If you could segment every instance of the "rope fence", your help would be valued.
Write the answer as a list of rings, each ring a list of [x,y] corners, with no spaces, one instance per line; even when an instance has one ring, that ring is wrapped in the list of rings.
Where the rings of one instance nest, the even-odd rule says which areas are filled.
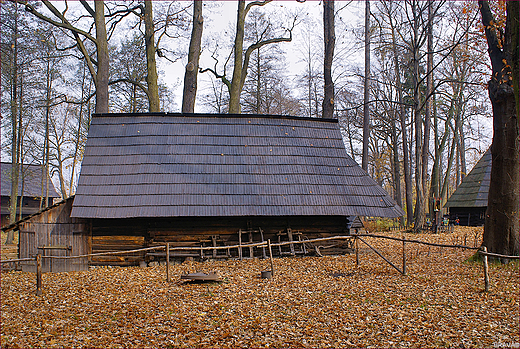
[[[226,246],[206,246],[194,247],[184,246],[170,247],[170,242],[163,245],[131,250],[117,251],[112,251],[71,256],[43,256],[39,253],[33,258],[28,258],[1,260],[1,264],[7,263],[36,262],[37,286],[36,295],[42,295],[42,284],[41,277],[42,273],[41,262],[42,259],[72,259],[125,254],[150,251],[166,250],[166,278],[169,283],[170,279],[169,269],[170,265],[170,251],[183,251],[228,250],[236,248],[240,249],[257,247],[268,248],[271,267],[272,276],[274,276],[274,270],[272,252],[272,247],[298,244],[313,243],[335,240],[350,240],[354,238],[354,245],[356,260],[356,265],[359,265],[359,251],[358,240],[367,245],[370,249],[401,274],[406,276],[406,262],[405,243],[411,243],[444,248],[457,248],[471,250],[478,250],[478,252],[483,258],[484,276],[485,292],[489,291],[489,274],[488,257],[492,257],[506,259],[520,259],[520,256],[516,256],[506,255],[488,252],[485,246],[479,247],[474,247],[457,244],[443,244],[421,241],[367,233],[360,234],[358,233],[344,236],[337,236],[298,241],[287,241],[272,243],[270,240],[256,243],[249,243]],[[402,267],[401,269],[385,257],[382,253],[365,241],[364,237],[379,238],[402,242]],[[314,249],[319,252],[318,245]]]

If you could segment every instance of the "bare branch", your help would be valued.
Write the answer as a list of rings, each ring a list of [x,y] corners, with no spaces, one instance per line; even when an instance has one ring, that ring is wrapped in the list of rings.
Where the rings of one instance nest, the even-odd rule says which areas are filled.
[[[87,11],[92,17],[95,17],[95,13],[93,9],[91,7],[87,2],[88,1],[82,0],[80,0],[80,2]]]

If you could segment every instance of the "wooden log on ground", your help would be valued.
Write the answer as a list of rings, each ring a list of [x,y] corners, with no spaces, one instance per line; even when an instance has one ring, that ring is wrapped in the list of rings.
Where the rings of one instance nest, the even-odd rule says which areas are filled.
[[[364,243],[378,255],[389,264],[399,272],[402,274],[404,273],[396,266],[379,252],[379,251],[370,245],[365,241],[361,238],[358,239],[360,240]]]

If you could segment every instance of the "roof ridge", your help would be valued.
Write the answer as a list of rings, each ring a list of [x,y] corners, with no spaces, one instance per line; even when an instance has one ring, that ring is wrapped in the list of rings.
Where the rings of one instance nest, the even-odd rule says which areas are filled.
[[[204,117],[213,118],[241,118],[245,119],[250,118],[277,119],[300,120],[334,123],[338,123],[338,119],[310,117],[303,117],[287,115],[256,114],[220,114],[198,113],[162,112],[157,112],[153,113],[100,113],[92,114],[92,117],[167,117],[191,117],[206,118]]]

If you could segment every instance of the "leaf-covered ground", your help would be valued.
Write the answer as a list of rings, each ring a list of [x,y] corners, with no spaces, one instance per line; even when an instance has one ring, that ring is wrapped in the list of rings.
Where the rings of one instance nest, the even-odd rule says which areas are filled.
[[[141,268],[99,268],[84,272],[43,274],[43,296],[35,296],[35,275],[30,273],[6,272],[1,274],[1,347],[291,347],[519,347],[519,280],[518,263],[490,266],[491,292],[484,293],[482,264],[464,261],[474,252],[406,244],[407,275],[403,276],[367,248],[361,245],[360,266],[356,268],[355,255],[274,259],[275,275],[273,279],[260,279],[260,271],[270,269],[268,260],[186,262],[170,267],[175,281],[182,273],[200,271],[217,271],[224,281],[217,284],[184,284],[166,283],[164,266]],[[462,243],[465,236],[467,245],[474,245],[475,228],[459,228],[454,234],[422,235],[405,235],[410,238],[433,242]],[[372,238],[368,240],[399,267],[402,260],[402,243]]]

